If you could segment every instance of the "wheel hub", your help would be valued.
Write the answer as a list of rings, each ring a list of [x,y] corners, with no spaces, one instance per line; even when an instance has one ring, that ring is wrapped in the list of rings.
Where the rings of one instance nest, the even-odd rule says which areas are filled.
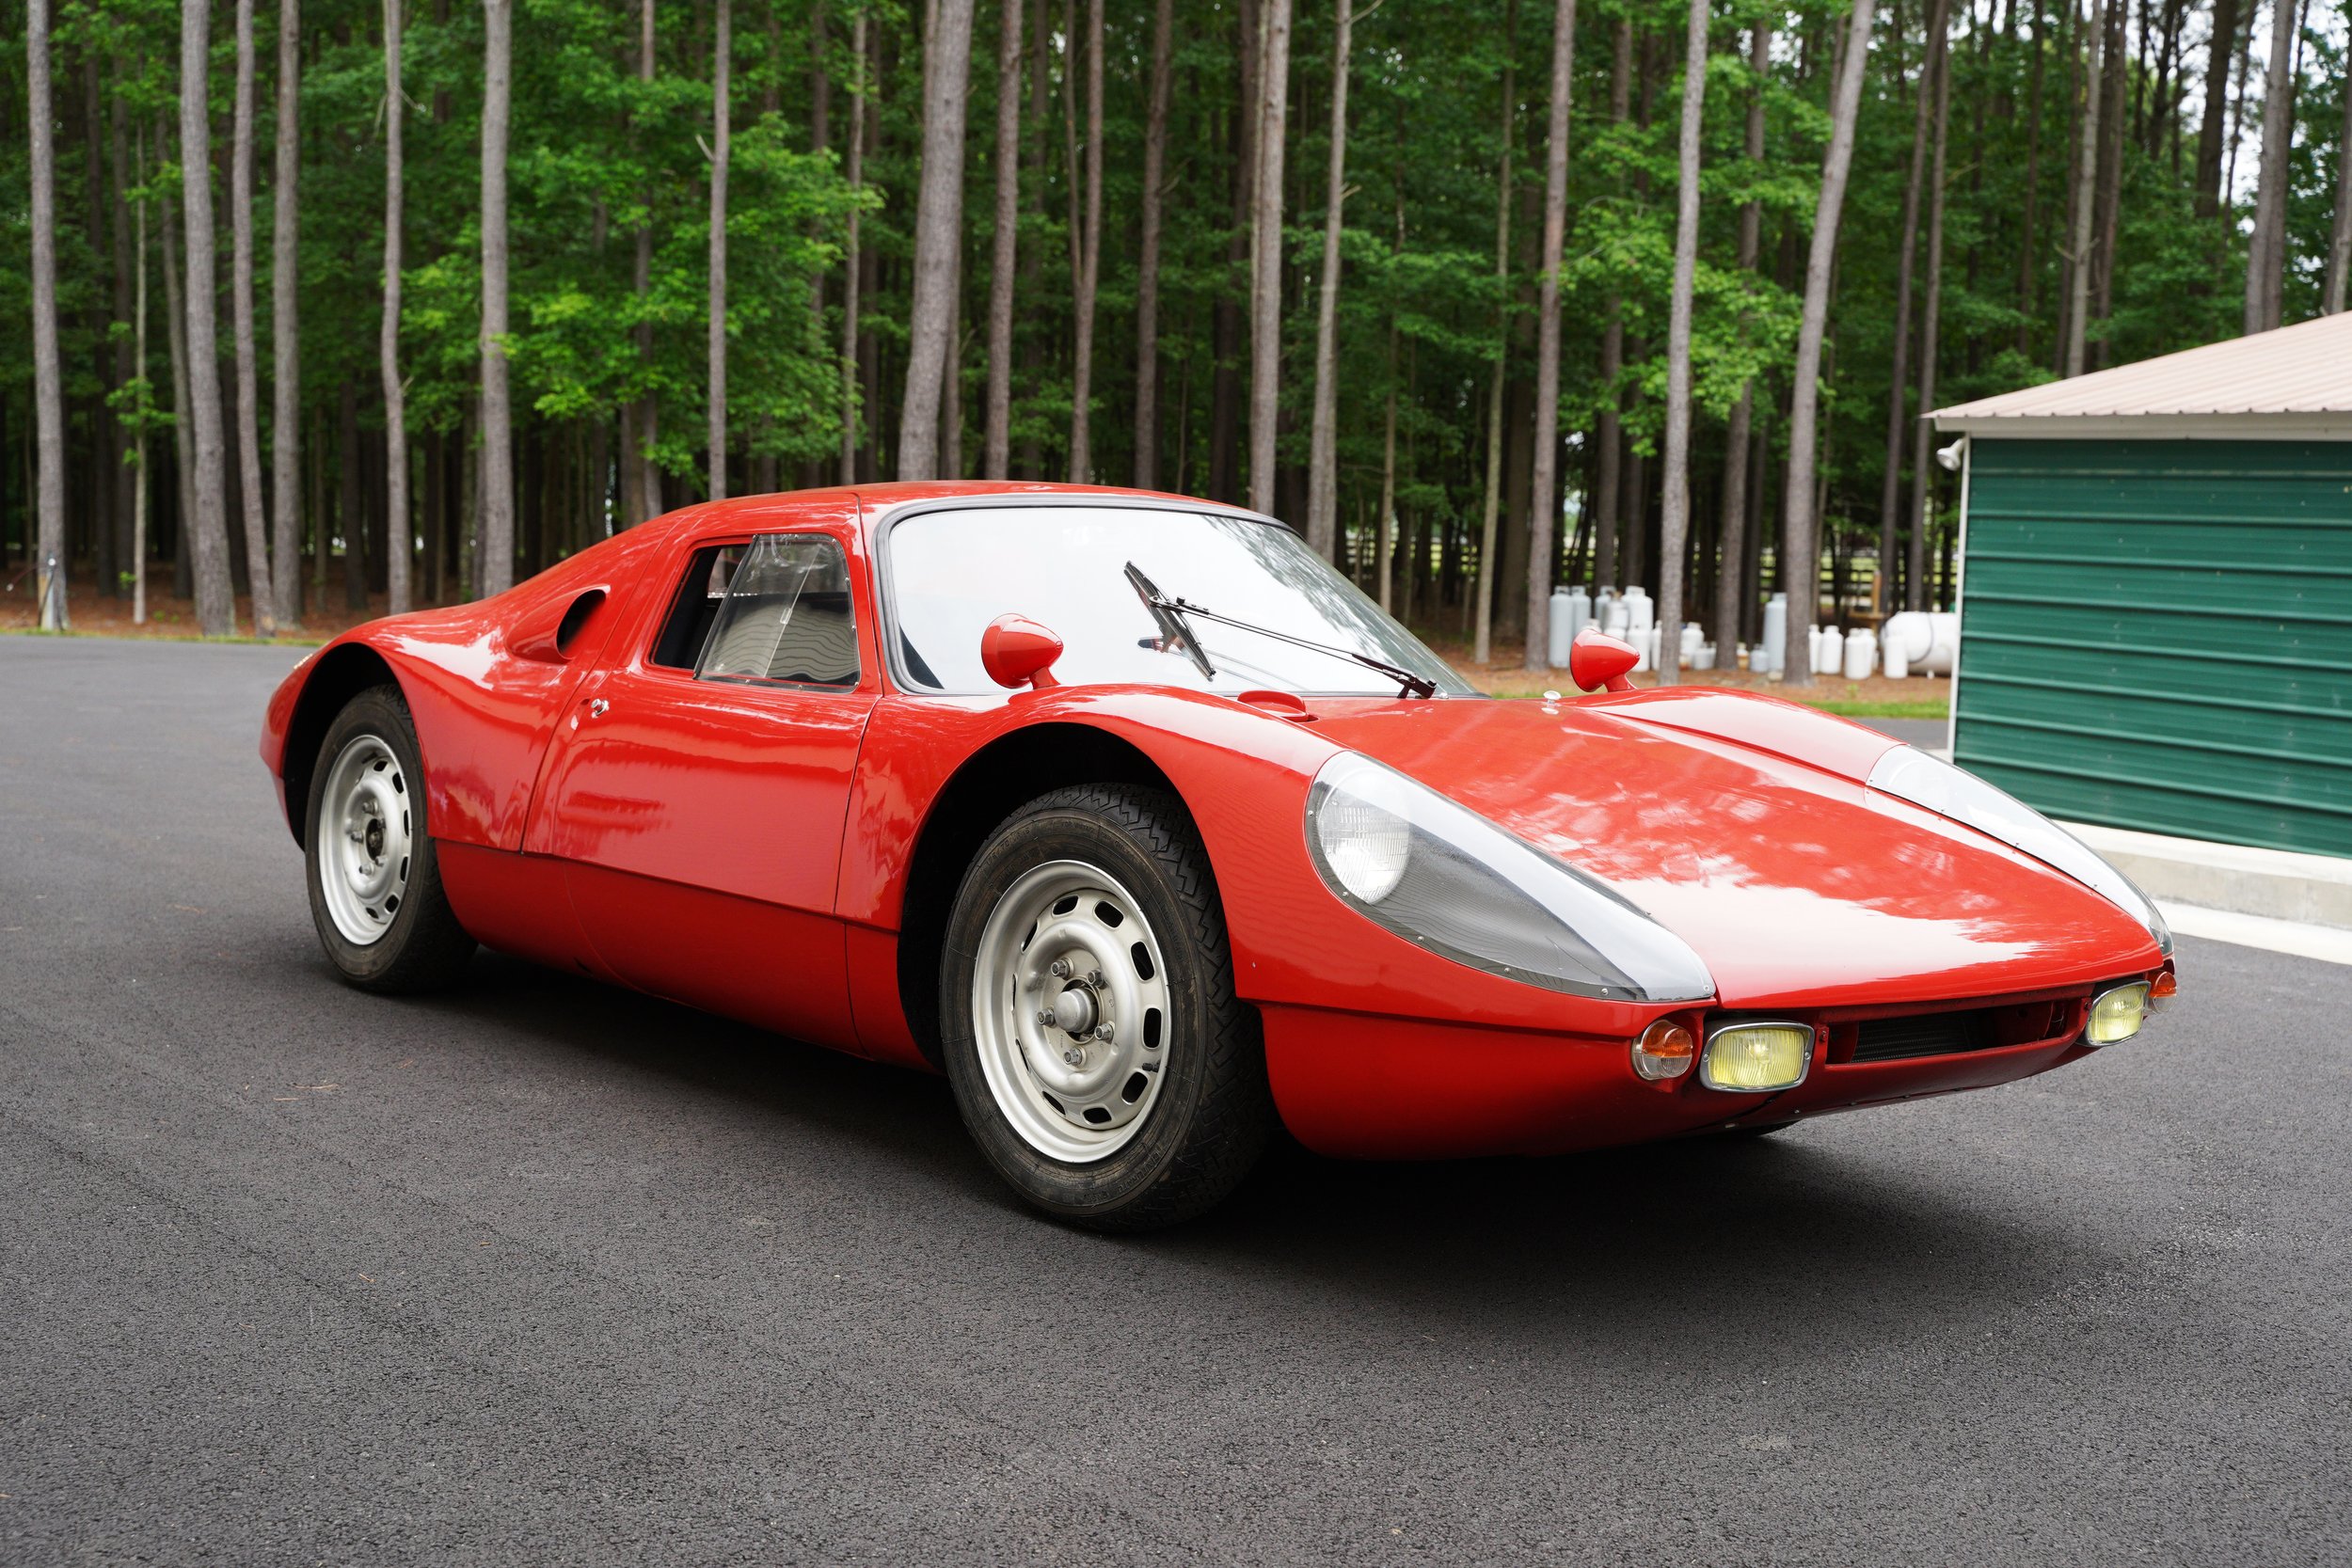
[[[1103,1159],[1130,1140],[1155,1101],[1163,1074],[1168,998],[1159,946],[1134,896],[1100,867],[1057,861],[1026,873],[1000,898],[981,937],[975,986],[976,1037],[992,1091],[1018,1132],[1039,1151],[1072,1164]]]
[[[333,760],[322,796],[318,824],[320,890],[333,924],[345,940],[361,946],[373,944],[388,932],[405,895],[412,852],[412,807],[406,781],[396,754],[379,736],[355,736]]]

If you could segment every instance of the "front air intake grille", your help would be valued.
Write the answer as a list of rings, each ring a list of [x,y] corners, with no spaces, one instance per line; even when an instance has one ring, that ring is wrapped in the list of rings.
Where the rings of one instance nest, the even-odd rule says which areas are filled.
[[[1998,1043],[1991,1009],[1978,1009],[1862,1021],[1851,1060],[1859,1064],[1967,1053],[1986,1049]]]

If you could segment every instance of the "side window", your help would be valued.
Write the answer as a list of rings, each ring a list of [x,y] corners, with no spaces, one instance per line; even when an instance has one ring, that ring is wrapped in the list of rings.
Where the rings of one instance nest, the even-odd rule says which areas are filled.
[[[690,561],[648,662],[656,666],[687,671],[694,670],[719,614],[730,583],[750,546],[727,545],[699,548]]]
[[[695,669],[697,678],[781,682],[839,688],[855,687],[860,673],[853,611],[845,558],[838,542],[823,534],[765,534],[746,546],[728,581]]]

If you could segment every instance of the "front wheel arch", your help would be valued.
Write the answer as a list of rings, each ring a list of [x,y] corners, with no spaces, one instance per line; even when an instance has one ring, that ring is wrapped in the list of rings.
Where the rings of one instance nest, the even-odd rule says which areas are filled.
[[[1113,734],[1088,724],[1058,722],[1026,726],[999,737],[966,759],[942,787],[922,825],[907,876],[898,944],[897,975],[900,1003],[917,1047],[935,1069],[943,1066],[938,1008],[938,990],[944,941],[958,889],[977,850],[996,828],[1028,802],[1065,787],[1092,784],[1138,785],[1165,791],[1182,803],[1181,792],[1143,751]]]

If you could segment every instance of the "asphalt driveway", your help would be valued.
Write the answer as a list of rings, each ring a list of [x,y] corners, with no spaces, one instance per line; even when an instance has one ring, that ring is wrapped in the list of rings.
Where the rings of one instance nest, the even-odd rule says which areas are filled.
[[[294,848],[253,750],[262,698],[295,656],[274,648],[0,640],[0,1562],[2344,1562],[2352,1549],[2352,1053],[2344,1041],[2352,970],[2185,939],[2183,1000],[2145,1039],[2028,1085],[1824,1120],[1782,1137],[1551,1160],[1363,1167],[1282,1151],[1228,1209],[1177,1234],[1117,1242],[1060,1229],[1015,1207],[965,1142],[945,1086],[486,955],[459,991],[421,1003],[369,998],[339,985],[315,947]]]

